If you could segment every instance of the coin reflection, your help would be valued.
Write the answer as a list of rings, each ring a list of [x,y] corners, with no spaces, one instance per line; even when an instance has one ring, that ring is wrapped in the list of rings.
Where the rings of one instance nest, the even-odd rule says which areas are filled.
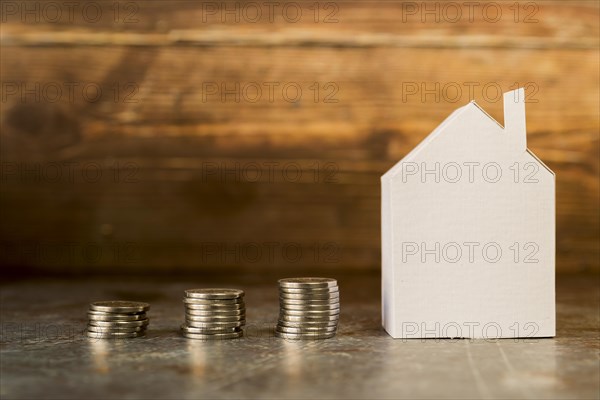
[[[189,365],[191,373],[196,376],[204,376],[206,372],[206,368],[207,356],[206,352],[207,350],[205,341],[197,340],[186,340],[189,358]]]
[[[286,374],[290,378],[297,379],[301,377],[302,374],[303,362],[301,350],[302,345],[301,342],[294,340],[289,340],[283,339],[283,349],[284,355],[282,363],[283,363],[283,368]]]
[[[108,341],[99,339],[89,339],[88,341],[90,346],[94,368],[98,372],[103,374],[108,373],[110,369],[108,362],[109,349],[109,345]]]

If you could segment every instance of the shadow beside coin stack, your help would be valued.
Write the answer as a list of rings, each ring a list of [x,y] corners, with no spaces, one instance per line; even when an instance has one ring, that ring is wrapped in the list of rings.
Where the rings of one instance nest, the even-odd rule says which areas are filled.
[[[239,338],[243,335],[242,327],[246,324],[245,314],[244,291],[235,289],[207,289],[194,289],[186,290],[183,301],[185,306],[185,323],[181,327],[183,336],[190,339],[213,340],[219,340]]]
[[[89,304],[87,334],[88,338],[103,339],[133,338],[145,335],[149,320],[146,313],[150,308],[149,304],[140,302],[122,301],[102,301]]]
[[[324,278],[290,278],[279,280],[280,315],[275,331],[275,335],[280,338],[297,340],[304,339],[326,339],[335,337],[340,313],[339,290],[336,279]]]

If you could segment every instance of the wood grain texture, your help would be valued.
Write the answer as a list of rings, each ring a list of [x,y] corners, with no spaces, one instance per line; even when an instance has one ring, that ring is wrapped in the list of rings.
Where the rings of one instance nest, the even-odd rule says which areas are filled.
[[[1,49],[2,110],[0,114],[2,151],[1,235],[3,264],[44,270],[192,269],[207,265],[290,268],[299,265],[344,268],[379,268],[379,176],[407,153],[457,107],[473,99],[502,124],[501,92],[527,84],[528,147],[557,173],[557,270],[562,271],[599,270],[599,107],[598,2],[537,2],[536,23],[515,22],[509,2],[501,2],[504,18],[494,24],[481,18],[436,23],[405,12],[414,3],[339,1],[338,23],[315,23],[311,16],[291,24],[283,18],[235,23],[211,14],[205,23],[201,2],[138,2],[137,24],[117,24],[105,17],[94,25],[84,21],[31,23],[11,15],[2,26]],[[104,250],[101,256],[90,256],[86,242]],[[255,259],[247,251],[257,243],[263,255]],[[303,250],[298,262],[289,251],[297,247]],[[275,256],[265,255],[274,241]],[[73,242],[73,254],[63,247]]]

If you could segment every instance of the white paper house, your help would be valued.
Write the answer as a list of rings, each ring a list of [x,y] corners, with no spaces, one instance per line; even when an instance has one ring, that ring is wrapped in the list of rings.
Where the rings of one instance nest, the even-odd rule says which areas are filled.
[[[525,101],[524,89],[504,93],[504,128],[474,102],[457,109],[413,150],[382,176],[382,319],[385,330],[394,338],[448,338],[551,337],[555,335],[555,175],[526,147]]]

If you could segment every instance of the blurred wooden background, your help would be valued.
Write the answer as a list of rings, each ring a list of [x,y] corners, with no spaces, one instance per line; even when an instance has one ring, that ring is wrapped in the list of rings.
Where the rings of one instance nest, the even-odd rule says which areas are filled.
[[[557,271],[600,271],[599,232],[599,2],[590,1],[483,2],[471,10],[464,3],[412,2],[381,1],[281,2],[276,7],[259,6],[262,16],[255,21],[256,2],[155,1],[76,1],[72,14],[63,8],[60,19],[47,2],[3,2],[1,34],[1,152],[0,239],[4,272],[173,271],[207,267],[240,268],[270,267],[379,268],[380,258],[380,175],[413,148],[455,108],[473,99],[502,123],[502,103],[498,88],[505,91],[527,84],[528,101],[527,116],[529,148],[557,173]],[[234,90],[239,83],[240,99],[221,90]]]

